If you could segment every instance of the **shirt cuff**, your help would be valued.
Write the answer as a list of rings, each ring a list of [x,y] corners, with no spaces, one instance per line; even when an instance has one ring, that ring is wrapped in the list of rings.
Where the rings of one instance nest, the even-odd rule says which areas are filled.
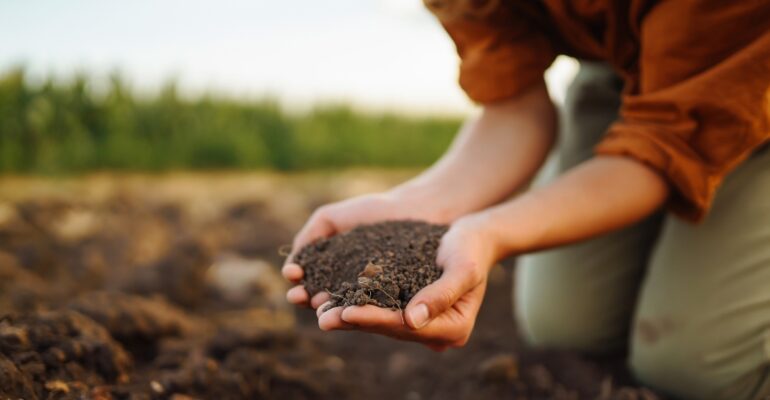
[[[543,82],[543,74],[555,58],[549,55],[545,49],[539,50],[518,47],[507,49],[499,49],[493,53],[478,57],[468,57],[461,63],[459,79],[460,85],[471,100],[481,104],[485,104],[503,100],[517,96],[536,84]]]

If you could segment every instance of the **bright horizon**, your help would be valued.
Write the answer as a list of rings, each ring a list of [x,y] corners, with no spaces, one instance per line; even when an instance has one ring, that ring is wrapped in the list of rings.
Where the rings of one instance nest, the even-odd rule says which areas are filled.
[[[63,79],[81,70],[98,78],[118,70],[138,92],[153,92],[173,78],[184,95],[196,95],[209,92],[227,96],[250,98],[272,96],[291,107],[302,107],[323,102],[346,102],[360,108],[390,110],[413,113],[469,113],[474,107],[457,85],[457,58],[453,44],[438,23],[419,0],[330,0],[323,2],[307,0],[285,0],[281,2],[234,0],[228,2],[168,0],[161,1],[139,0],[130,3],[98,0],[48,1],[33,0],[0,2],[0,59],[0,72],[18,65],[24,65],[33,80],[52,74]],[[561,57],[545,76],[553,97],[559,102],[563,99],[565,87],[577,69],[576,61]]]

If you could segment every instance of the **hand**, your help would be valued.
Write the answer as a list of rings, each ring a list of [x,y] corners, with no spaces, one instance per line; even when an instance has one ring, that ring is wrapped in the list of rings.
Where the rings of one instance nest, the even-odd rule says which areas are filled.
[[[424,201],[418,197],[404,192],[395,190],[386,193],[365,195],[323,206],[315,211],[294,239],[292,247],[292,253],[287,257],[287,261],[282,270],[283,276],[290,281],[297,284],[287,292],[287,298],[289,302],[298,305],[309,305],[316,308],[329,299],[328,293],[324,292],[318,293],[311,299],[304,286],[298,284],[304,276],[303,268],[291,261],[294,255],[307,244],[317,239],[330,236],[347,231],[358,225],[396,219],[416,219],[436,223],[445,223],[445,215],[437,209],[431,201]]]
[[[488,273],[495,261],[495,246],[483,227],[482,218],[470,216],[456,221],[444,236],[438,249],[437,262],[444,270],[440,278],[417,293],[407,305],[405,312],[388,310],[371,305],[362,306],[336,307],[323,312],[323,307],[318,307],[319,327],[323,330],[358,330],[385,335],[399,339],[418,342],[440,352],[450,347],[462,347],[470,337],[486,289]]]

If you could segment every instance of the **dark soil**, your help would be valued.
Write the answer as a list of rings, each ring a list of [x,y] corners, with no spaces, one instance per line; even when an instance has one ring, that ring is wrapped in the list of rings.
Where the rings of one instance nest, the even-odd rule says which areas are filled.
[[[0,387],[13,388],[9,396],[20,398],[45,398],[54,394],[58,397],[77,398],[86,394],[93,388],[104,385],[126,383],[133,366],[132,360],[122,346],[113,339],[105,328],[87,317],[74,311],[63,311],[59,312],[44,312],[15,317],[6,317],[0,324],[0,353],[14,364],[17,370],[11,370],[18,377],[7,377],[10,381],[0,382]]]
[[[305,273],[304,284],[311,296],[321,291],[330,291],[332,298],[328,307],[372,304],[383,308],[403,309],[417,292],[440,277],[441,269],[436,263],[437,250],[441,238],[448,228],[444,225],[437,225],[416,221],[389,221],[380,223],[360,226],[348,232],[309,244],[298,252],[295,262],[303,267]]]
[[[358,332],[320,332],[314,312],[289,307],[283,299],[287,286],[277,271],[281,261],[277,249],[289,241],[296,226],[276,221],[265,204],[236,203],[196,216],[185,204],[148,201],[144,195],[118,195],[93,203],[49,198],[17,203],[0,201],[0,399],[177,399],[415,399],[554,399],[647,400],[659,398],[634,384],[623,367],[623,354],[601,361],[566,352],[540,352],[522,347],[511,312],[512,267],[494,268],[473,336],[466,347],[437,354],[418,345]],[[414,222],[392,222],[357,229],[306,248],[300,257],[322,260],[308,276],[308,287],[316,291],[327,289],[344,296],[364,290],[358,277],[370,279],[365,295],[386,307],[402,307],[416,291],[438,277],[441,271],[434,265],[436,244],[446,228]],[[390,292],[398,304],[377,295],[373,282]],[[384,277],[399,289],[386,287]],[[343,293],[342,282],[353,283]]]

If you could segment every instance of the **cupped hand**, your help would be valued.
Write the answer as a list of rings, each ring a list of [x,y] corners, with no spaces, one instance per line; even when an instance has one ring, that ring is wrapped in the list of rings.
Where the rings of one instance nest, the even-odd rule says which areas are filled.
[[[293,257],[301,248],[315,240],[347,231],[358,225],[398,219],[417,219],[437,223],[444,222],[438,212],[427,202],[392,192],[386,192],[377,194],[369,194],[322,206],[315,211],[294,239],[292,246],[292,251],[282,269],[282,273],[285,278],[295,284],[287,293],[287,298],[290,303],[317,308],[329,299],[328,293],[322,292],[311,297],[300,283],[304,275],[303,268],[292,261]]]
[[[403,313],[370,305],[362,306],[337,307],[322,311],[325,307],[318,307],[319,327],[324,330],[359,330],[393,337],[398,339],[418,342],[438,351],[451,347],[462,347],[469,340],[486,289],[488,273],[495,261],[494,245],[479,219],[471,216],[457,220],[441,240],[436,262],[444,269],[440,278],[417,293],[410,301]]]

